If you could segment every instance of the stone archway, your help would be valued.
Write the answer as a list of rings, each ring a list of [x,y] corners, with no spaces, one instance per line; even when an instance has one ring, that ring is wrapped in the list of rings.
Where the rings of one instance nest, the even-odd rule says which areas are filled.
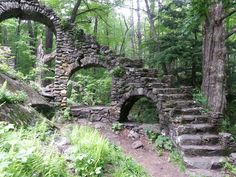
[[[107,67],[101,64],[90,63],[86,63],[76,68],[70,73],[67,90],[68,104],[73,106],[77,104],[77,105],[92,106],[102,106],[106,105],[107,106],[111,104],[111,100],[112,82],[113,78],[111,74],[111,73]]]
[[[76,62],[73,64],[70,70],[69,78],[76,72],[81,69],[85,69],[95,67],[100,67],[106,69],[110,74],[112,70],[112,67],[106,62],[97,58],[88,58],[86,57],[81,60],[80,59],[80,63]]]
[[[54,33],[56,37],[56,44],[57,46],[55,64],[56,62],[55,71],[55,79],[53,89],[53,94],[55,101],[61,103],[61,107],[66,105],[66,93],[67,81],[70,73],[68,69],[69,64],[74,62],[73,58],[75,49],[73,41],[70,37],[70,31],[65,31],[61,24],[61,20],[52,9],[50,9],[34,1],[18,0],[2,0],[0,3],[0,22],[12,18],[19,18],[25,20],[29,20],[36,21],[45,25],[51,29]]]
[[[128,116],[130,112],[133,107],[140,99],[145,98],[154,105],[155,109],[155,113],[157,114],[156,117],[158,117],[158,110],[159,108],[157,103],[155,103],[153,99],[144,95],[134,95],[130,97],[123,103],[123,105],[121,107],[119,120],[120,122],[124,122],[128,121]],[[157,119],[156,121],[158,121]]]

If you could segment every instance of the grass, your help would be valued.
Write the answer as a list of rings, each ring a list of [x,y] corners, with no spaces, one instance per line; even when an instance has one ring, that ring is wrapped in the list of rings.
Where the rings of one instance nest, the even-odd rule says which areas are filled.
[[[176,150],[172,150],[170,153],[169,157],[169,161],[175,164],[180,170],[180,171],[184,172],[186,169],[186,168],[182,155]]]
[[[82,127],[71,125],[66,127],[62,134],[54,130],[43,121],[38,123],[34,127],[22,128],[17,128],[12,124],[4,122],[0,122],[0,177],[78,177],[100,177],[104,176],[121,177],[146,177],[148,176],[141,167],[136,164],[131,158],[124,156],[120,149],[110,143],[105,139],[101,137],[97,131],[89,127]],[[67,137],[69,143],[70,149],[67,154],[60,154],[53,142],[59,136]]]

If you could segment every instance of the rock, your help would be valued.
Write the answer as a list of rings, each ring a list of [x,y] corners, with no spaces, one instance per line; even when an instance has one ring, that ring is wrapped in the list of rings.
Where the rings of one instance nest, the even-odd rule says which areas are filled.
[[[105,128],[106,125],[105,124],[100,122],[96,122],[94,126],[95,129],[100,129]]]
[[[128,135],[129,138],[137,139],[140,138],[140,135],[136,132],[132,130],[131,130]]]
[[[58,137],[57,137],[54,142],[54,144],[57,148],[60,153],[65,153],[69,147],[70,145],[70,144],[66,137],[60,137],[62,136]]]
[[[67,91],[66,90],[62,90],[60,93],[61,96],[65,97],[67,95]]]
[[[230,156],[230,162],[234,164],[236,167],[236,153],[231,153]]]
[[[132,143],[132,148],[135,149],[143,148],[144,146],[142,142],[140,141],[134,141],[136,142]]]

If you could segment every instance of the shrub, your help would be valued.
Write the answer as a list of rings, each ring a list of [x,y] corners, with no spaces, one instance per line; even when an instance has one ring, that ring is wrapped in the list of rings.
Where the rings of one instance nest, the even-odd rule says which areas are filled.
[[[173,144],[171,140],[169,140],[171,139],[167,137],[162,135],[159,135],[156,140],[155,143],[156,146],[158,150],[165,150],[172,151],[173,147]]]
[[[125,74],[125,69],[123,67],[119,66],[115,67],[112,71],[112,75],[116,77],[120,77],[119,78],[124,76]]]
[[[23,128],[19,130],[15,129],[13,125],[1,122],[0,125],[0,176],[19,177],[30,177],[34,176],[55,177],[65,177],[69,176],[66,170],[66,162],[64,158],[56,151],[52,145],[42,144],[40,139],[37,138],[38,130],[45,126],[43,124],[41,128],[39,128],[40,126],[31,130],[27,129],[23,129]]]
[[[152,141],[153,142],[155,142],[158,137],[160,134],[155,132],[151,130],[146,129],[145,132],[148,137],[148,139]]]
[[[122,130],[123,130],[124,126],[123,124],[119,123],[113,123],[112,126],[112,131],[114,132],[118,132]]]
[[[193,94],[193,100],[200,104],[204,106],[207,106],[208,102],[208,100],[207,99],[201,91],[202,90],[196,89],[194,89]]]

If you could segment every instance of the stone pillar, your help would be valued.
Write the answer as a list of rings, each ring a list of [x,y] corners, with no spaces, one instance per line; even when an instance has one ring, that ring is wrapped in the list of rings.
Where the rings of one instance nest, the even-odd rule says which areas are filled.
[[[72,62],[70,57],[73,56],[73,51],[70,39],[68,38],[68,34],[65,32],[61,30],[58,30],[57,33],[57,55],[55,61],[56,64],[55,69],[55,75],[54,88],[54,92],[55,102],[60,104],[61,107],[66,107],[67,103],[67,83],[69,78],[70,70],[69,64]]]

